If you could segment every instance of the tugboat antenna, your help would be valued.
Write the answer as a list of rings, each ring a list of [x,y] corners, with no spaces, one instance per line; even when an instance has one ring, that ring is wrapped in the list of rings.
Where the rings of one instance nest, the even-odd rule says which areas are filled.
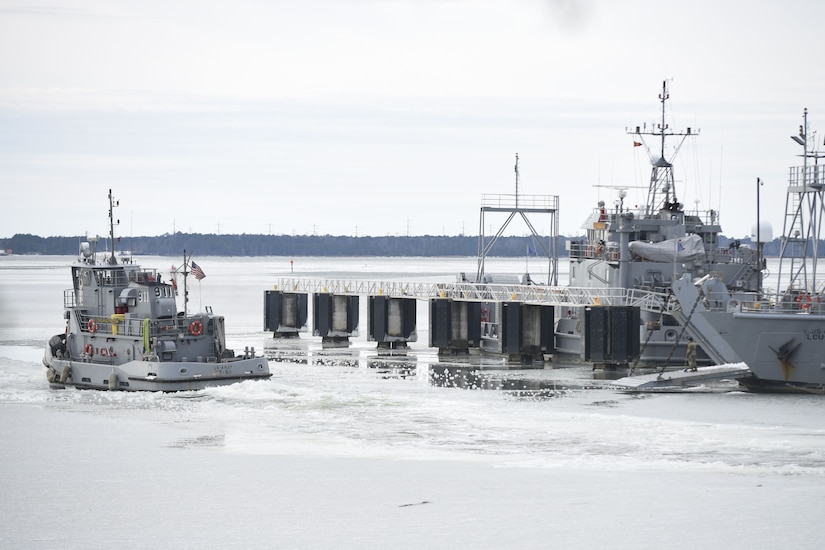
[[[119,201],[114,201],[112,191],[113,190],[109,189],[109,211],[110,233],[110,256],[108,261],[110,265],[116,265],[117,263],[115,248],[114,226],[115,224],[113,214],[113,208],[119,205]],[[119,224],[119,219],[117,223]]]
[[[184,315],[187,316],[188,314],[188,308],[189,294],[188,290],[189,258],[191,258],[191,252],[188,258],[186,252],[184,248],[183,256],[184,255],[183,271],[184,293]]]

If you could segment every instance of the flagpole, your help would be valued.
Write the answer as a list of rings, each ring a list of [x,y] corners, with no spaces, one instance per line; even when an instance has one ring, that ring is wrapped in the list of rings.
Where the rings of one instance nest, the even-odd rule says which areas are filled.
[[[202,268],[193,261],[191,259],[192,254],[190,253],[186,262],[186,267],[185,274],[192,273],[198,282],[198,293],[199,301],[198,305],[199,309],[199,313],[203,311],[202,300],[202,296],[201,292],[202,288],[200,284],[202,279],[206,276]]]
[[[188,260],[185,249],[184,249],[183,253],[184,257],[183,272],[184,284],[184,316],[187,317],[188,315],[188,303],[189,299],[188,284]]]

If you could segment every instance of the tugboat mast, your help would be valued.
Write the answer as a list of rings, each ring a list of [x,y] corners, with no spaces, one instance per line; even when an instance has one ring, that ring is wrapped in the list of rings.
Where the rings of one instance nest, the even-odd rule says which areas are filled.
[[[184,258],[183,267],[182,265],[183,272],[184,294],[184,315],[188,315],[188,306],[189,298],[188,283],[189,265],[189,261],[191,257],[191,252],[187,258],[186,249],[183,253]]]
[[[108,196],[109,200],[109,211],[110,237],[110,256],[108,262],[111,265],[116,265],[117,261],[115,251],[115,244],[114,229],[115,223],[113,215],[113,209],[115,206],[119,206],[119,201],[114,201],[112,191],[110,188]],[[119,219],[117,222],[119,226]]]

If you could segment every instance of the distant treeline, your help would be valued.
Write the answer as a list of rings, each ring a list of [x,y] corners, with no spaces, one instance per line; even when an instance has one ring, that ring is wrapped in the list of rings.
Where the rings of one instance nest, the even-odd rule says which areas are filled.
[[[322,235],[293,236],[283,235],[229,235],[178,233],[159,236],[122,238],[115,244],[116,252],[127,251],[142,255],[177,256],[185,250],[199,255],[228,256],[415,256],[425,257],[454,256],[478,256],[478,236],[411,236],[361,237]],[[78,253],[79,245],[86,237],[42,237],[26,234],[17,234],[10,238],[0,239],[0,248],[15,254],[73,255]],[[500,238],[488,252],[489,256],[510,257],[543,256],[541,246],[530,236],[508,236]],[[720,236],[720,247],[753,246],[749,239],[735,240]],[[559,236],[555,239],[559,257],[567,257],[565,242],[584,238]],[[764,256],[778,256],[780,249],[779,238],[764,247]],[[99,252],[108,251],[108,240],[101,239],[97,246]],[[549,238],[543,238],[543,244],[548,247]]]

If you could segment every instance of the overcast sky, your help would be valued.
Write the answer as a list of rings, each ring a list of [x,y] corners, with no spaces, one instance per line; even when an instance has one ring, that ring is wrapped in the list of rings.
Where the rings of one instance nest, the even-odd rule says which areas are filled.
[[[664,79],[670,84],[672,129],[701,129],[701,135],[681,150],[676,169],[678,198],[690,209],[720,209],[724,234],[737,237],[749,235],[756,216],[756,177],[767,182],[761,191],[762,217],[781,233],[787,172],[801,148],[792,141],[807,106],[812,130],[825,131],[825,73],[821,61],[825,1],[484,0],[124,1],[85,0],[37,2],[0,0],[0,238],[26,232],[42,236],[107,233],[107,189],[119,199],[120,234],[140,236],[172,232],[364,235],[478,235],[481,194],[514,194],[514,157],[520,156],[520,193],[560,196],[560,232],[575,235],[599,199],[612,203],[616,187],[630,187],[626,205],[642,204],[651,168],[643,147],[634,148],[625,128],[656,120],[659,110],[658,96]],[[549,232],[549,218],[535,217],[536,229]],[[488,231],[501,221],[488,216]]]

